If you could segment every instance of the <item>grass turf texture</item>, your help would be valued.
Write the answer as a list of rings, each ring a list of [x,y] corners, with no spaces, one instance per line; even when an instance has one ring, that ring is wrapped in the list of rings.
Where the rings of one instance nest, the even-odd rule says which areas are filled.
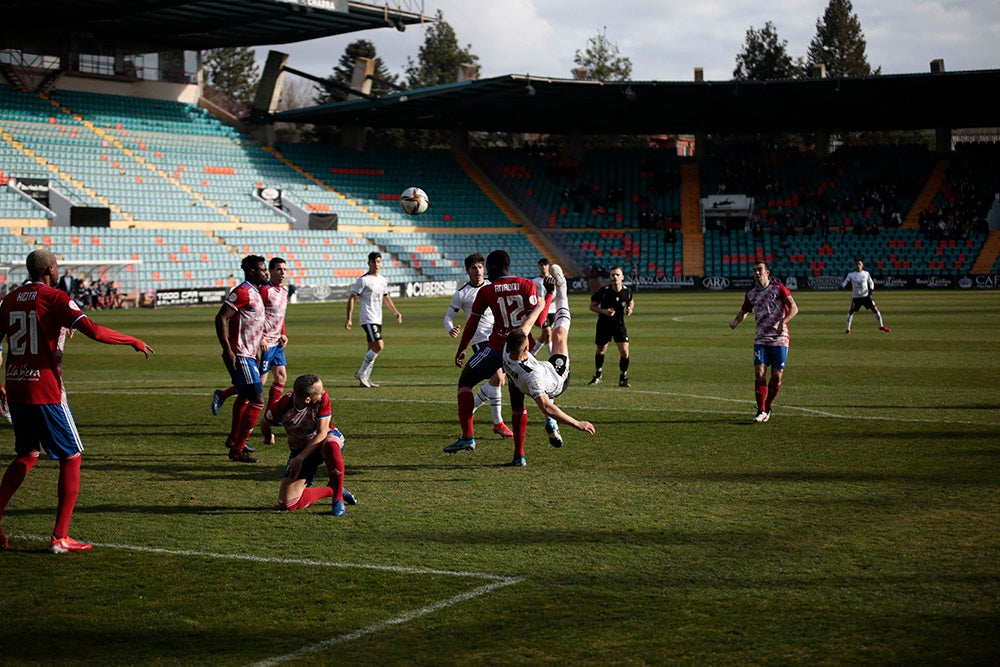
[[[12,548],[0,556],[0,660],[7,664],[97,662],[104,664],[244,664],[292,654],[291,664],[478,664],[997,663],[998,650],[1000,427],[1000,293],[884,292],[878,299],[892,334],[879,333],[869,312],[856,314],[852,336],[843,333],[848,294],[800,293],[785,383],[768,424],[753,425],[752,318],[731,332],[727,325],[740,306],[740,293],[671,294],[639,292],[630,325],[633,388],[616,387],[617,351],[609,349],[605,384],[592,387],[594,319],[583,295],[573,295],[572,383],[559,405],[598,427],[593,438],[563,426],[564,448],[549,447],[540,415],[531,405],[526,469],[502,468],[513,447],[490,432],[487,407],[477,412],[477,450],[450,456],[440,450],[456,438],[454,342],[442,330],[446,299],[399,301],[405,324],[385,324],[386,349],[373,369],[380,389],[362,390],[353,378],[365,349],[363,333],[343,331],[344,304],[292,305],[288,314],[290,379],[304,371],[321,374],[334,402],[334,423],[346,434],[346,485],[362,502],[340,518],[328,516],[329,501],[293,514],[272,511],[286,449],[259,447],[260,465],[230,464],[223,448],[232,403],[212,418],[210,392],[226,382],[212,328],[213,307],[94,314],[95,321],[143,337],[159,352],[149,363],[128,348],[110,348],[79,337],[68,343],[64,377],[85,445],[82,491],[70,534],[97,543],[93,552],[56,557],[44,552],[54,518],[56,464],[45,459],[36,466],[3,518]],[[501,575],[510,581],[422,572],[433,570]],[[12,450],[12,431],[4,426],[5,451]]]

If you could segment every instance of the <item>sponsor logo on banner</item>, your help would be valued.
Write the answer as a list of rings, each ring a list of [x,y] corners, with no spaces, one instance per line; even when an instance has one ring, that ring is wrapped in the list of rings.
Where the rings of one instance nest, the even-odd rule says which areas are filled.
[[[817,290],[833,290],[840,289],[842,281],[839,277],[833,276],[812,276],[807,278],[809,288]]]
[[[924,287],[936,289],[945,288],[950,288],[953,284],[953,280],[949,278],[930,276],[932,277],[918,277],[915,282],[917,287]]]
[[[156,306],[191,305],[222,303],[229,293],[229,288],[193,288],[189,289],[164,289],[156,291]]]
[[[458,289],[458,280],[444,281],[410,282],[405,284],[405,295],[407,298],[436,296],[451,296]]]
[[[702,285],[709,290],[717,291],[726,289],[731,286],[731,282],[727,277],[721,276],[711,276],[703,278]]]
[[[993,274],[988,275],[978,275],[973,277],[975,286],[978,289],[1000,289],[1000,276]]]
[[[882,278],[873,277],[876,286],[885,289],[903,289],[911,286],[910,281],[904,277],[886,276]]]

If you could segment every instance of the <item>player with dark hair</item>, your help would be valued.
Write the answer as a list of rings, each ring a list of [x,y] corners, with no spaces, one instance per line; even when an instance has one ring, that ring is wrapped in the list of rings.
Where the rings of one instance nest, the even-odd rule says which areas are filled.
[[[553,401],[558,396],[564,391],[569,382],[570,368],[568,353],[568,333],[571,319],[566,292],[566,281],[560,266],[552,265],[550,270],[555,282],[555,292],[552,301],[554,316],[552,331],[553,352],[548,361],[541,361],[529,352],[530,329],[531,323],[527,321],[508,334],[503,355],[503,366],[509,381],[509,391],[515,424],[521,424],[515,431],[515,451],[511,466],[522,467],[526,466],[525,449],[525,430],[528,418],[524,402],[525,395],[531,396],[546,417],[546,427],[552,447],[560,447],[564,444],[556,422],[561,422],[592,435],[596,430],[590,422],[578,420],[561,410]]]
[[[222,358],[236,390],[237,397],[232,410],[231,428],[226,443],[231,461],[245,463],[256,463],[257,459],[250,454],[252,448],[248,449],[247,441],[264,407],[263,390],[259,364],[265,321],[265,307],[259,290],[269,277],[265,258],[257,255],[247,255],[241,262],[245,280],[229,294],[215,317],[216,334],[222,349]]]
[[[456,353],[455,364],[462,369],[458,384],[458,409],[462,436],[442,450],[447,453],[475,449],[473,418],[474,398],[472,388],[493,375],[502,365],[502,354],[508,332],[527,322],[536,323],[546,310],[551,298],[539,299],[533,282],[529,279],[510,275],[510,257],[504,250],[495,250],[486,257],[486,269],[490,284],[481,287],[476,296]],[[481,347],[465,364],[465,352],[481,318],[487,310],[491,311],[494,319],[493,329],[486,345]],[[523,442],[526,424],[522,414],[513,413],[512,420],[514,436]]]
[[[473,253],[465,258],[465,267],[469,280],[454,293],[452,300],[444,316],[444,328],[452,338],[458,337],[462,329],[454,323],[454,316],[460,312],[464,312],[467,320],[475,297],[481,287],[489,283],[484,278],[485,257],[480,253]],[[499,369],[486,382],[482,383],[475,395],[473,411],[477,410],[482,404],[489,404],[494,425],[493,429],[495,433],[505,438],[513,437],[513,433],[504,423],[502,415],[502,387],[504,383],[504,373]],[[474,354],[487,341],[493,327],[493,319],[491,311],[485,311],[470,342]]]
[[[852,299],[846,321],[845,333],[850,335],[854,314],[864,308],[873,311],[879,330],[888,333],[892,331],[884,324],[882,315],[871,296],[875,286],[870,274],[864,270],[864,264],[862,259],[858,257],[855,261],[855,270],[848,273],[841,285],[845,288],[849,283],[852,288]]]
[[[629,338],[625,323],[625,316],[631,316],[634,308],[634,300],[630,288],[624,286],[624,274],[621,266],[613,266],[609,273],[611,282],[598,290],[592,295],[589,309],[598,315],[595,338],[597,349],[595,355],[595,374],[588,384],[593,385],[602,382],[603,367],[607,348],[610,341],[614,340],[618,348],[620,356],[619,363],[619,387],[630,387],[628,376],[630,361]]]
[[[80,486],[80,474],[83,446],[67,400],[61,374],[63,344],[67,333],[75,330],[98,342],[114,345],[129,345],[149,358],[155,352],[143,341],[92,322],[67,293],[55,287],[60,277],[56,257],[48,248],[31,251],[26,260],[28,281],[10,292],[0,304],[0,339],[7,337],[6,387],[0,387],[0,406],[9,407],[14,430],[16,458],[8,465],[0,483],[0,518],[11,499],[36,463],[43,448],[51,459],[59,460],[57,517],[49,548],[54,554],[90,550],[92,545],[72,539],[68,533]],[[0,528],[0,552],[8,548],[8,541]]]
[[[293,391],[285,394],[265,412],[265,421],[272,425],[282,425],[285,429],[290,452],[279,489],[278,508],[282,510],[295,510],[307,508],[323,498],[333,497],[332,515],[340,516],[345,513],[344,504],[357,505],[357,499],[343,488],[344,474],[344,463],[342,455],[345,440],[343,434],[336,428],[331,426],[332,411],[331,400],[318,376],[311,374],[298,376],[293,384]],[[327,467],[328,485],[316,488],[311,487],[319,466],[324,463]]]
[[[268,263],[268,281],[259,289],[264,306],[265,323],[262,341],[262,354],[259,368],[262,381],[270,374],[272,378],[266,405],[270,406],[283,395],[287,376],[285,350],[288,340],[285,328],[285,316],[290,292],[285,284],[287,264],[283,258],[273,257]],[[212,405],[212,413],[217,415],[224,401],[237,392],[234,384],[224,390],[216,390],[213,396]],[[274,444],[274,437],[265,421],[261,421],[262,440],[266,444]]]
[[[366,333],[368,348],[361,365],[355,376],[362,387],[370,388],[379,386],[370,380],[372,369],[376,359],[384,348],[384,341],[382,337],[382,302],[385,301],[393,312],[397,323],[402,323],[402,314],[397,310],[389,293],[388,280],[383,276],[379,275],[382,263],[382,255],[376,251],[368,254],[369,271],[356,280],[347,303],[345,329],[351,331],[354,304],[357,299],[361,303],[359,322]]]
[[[756,311],[756,331],[754,343],[755,394],[758,411],[752,422],[761,423],[769,421],[772,404],[781,387],[783,372],[786,364],[789,341],[789,322],[798,314],[799,309],[787,287],[770,279],[770,267],[765,261],[757,261],[753,267],[755,285],[747,291],[741,309],[730,324],[730,328],[734,329],[752,312]],[[766,376],[768,365],[771,369],[770,381]]]

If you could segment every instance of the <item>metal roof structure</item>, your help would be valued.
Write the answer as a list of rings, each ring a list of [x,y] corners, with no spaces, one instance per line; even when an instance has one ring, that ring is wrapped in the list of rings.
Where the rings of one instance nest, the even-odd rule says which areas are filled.
[[[977,71],[769,81],[677,82],[596,82],[509,75],[389,94],[376,99],[358,99],[277,113],[273,120],[351,126],[549,133],[553,134],[760,133],[997,127],[1000,123],[1000,113],[991,101],[991,91],[1000,90],[1000,69]]]
[[[0,47],[55,54],[112,48],[145,52],[171,48],[193,50],[296,42],[334,35],[386,27],[401,29],[425,20],[421,13],[389,8],[389,3],[374,4],[349,0],[56,0],[5,0],[3,24],[0,28]],[[406,3],[422,8],[422,1]],[[391,5],[400,6],[400,0]]]

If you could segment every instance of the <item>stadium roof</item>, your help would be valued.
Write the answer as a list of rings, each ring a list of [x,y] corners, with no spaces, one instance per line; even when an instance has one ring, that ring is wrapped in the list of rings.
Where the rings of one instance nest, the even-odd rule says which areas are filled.
[[[549,133],[553,134],[770,133],[825,130],[844,131],[995,127],[999,121],[995,107],[988,101],[1000,86],[1000,70],[771,81],[677,82],[597,82],[510,75],[389,94],[377,99],[357,99],[274,114],[274,120],[351,126]]]
[[[5,46],[31,52],[35,49],[54,54],[65,52],[69,47],[82,52],[95,47],[129,49],[146,52],[162,48],[176,48],[192,50],[296,42],[334,35],[391,26],[401,29],[425,20],[420,13],[389,9],[390,4],[398,7],[399,2],[372,4],[350,0],[125,0],[5,0],[1,33]]]

